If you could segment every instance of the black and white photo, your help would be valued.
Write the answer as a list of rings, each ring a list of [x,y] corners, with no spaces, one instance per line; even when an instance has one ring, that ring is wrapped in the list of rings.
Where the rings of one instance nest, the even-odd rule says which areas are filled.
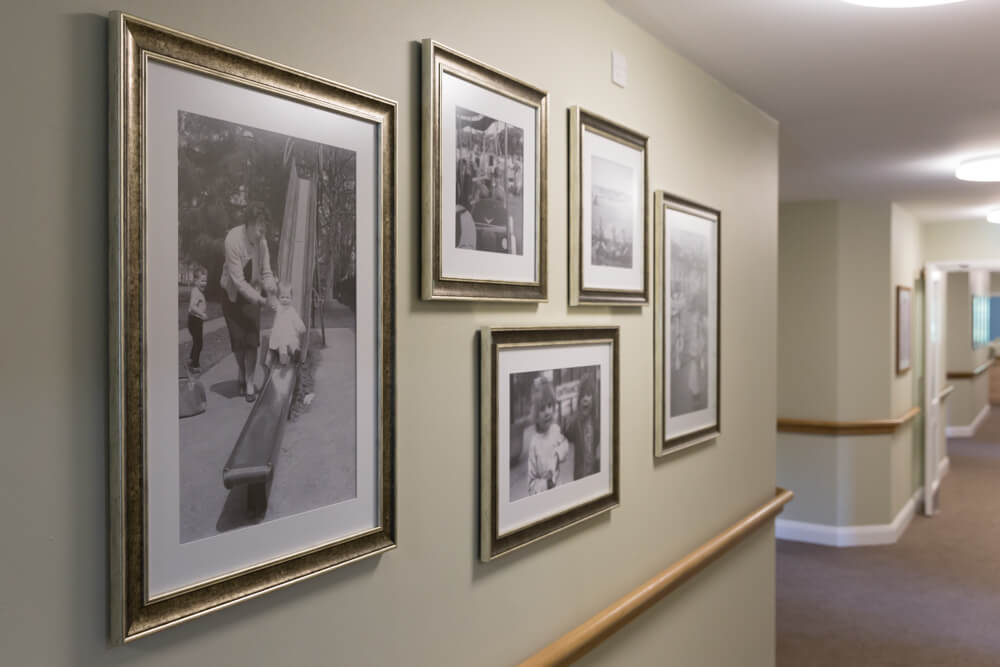
[[[422,298],[430,300],[544,301],[547,297],[546,260],[547,93],[512,76],[428,39],[423,42],[423,71],[422,290]]]
[[[180,537],[182,543],[356,498],[355,368],[356,206],[357,162],[355,151],[180,110],[177,119],[178,173],[178,349],[180,386],[179,469]],[[270,469],[271,474],[253,475],[254,469]]]
[[[650,279],[648,266],[649,226],[647,176],[648,172],[647,137],[617,123],[577,107],[569,109],[570,137],[570,188],[569,301],[571,306],[594,304],[627,306],[648,304]]]
[[[618,411],[617,327],[485,328],[481,332],[482,387],[481,496],[481,560],[489,561],[568,526],[611,509],[618,504]]]
[[[395,547],[394,477],[395,277],[395,103],[115,11],[111,18],[111,309],[109,502],[112,640],[119,644]]]
[[[720,431],[719,381],[720,284],[719,277],[719,230],[721,215],[719,211],[658,191],[655,198],[655,250],[656,273],[654,307],[654,454],[661,456],[716,438]]]
[[[601,469],[600,414],[600,366],[586,366],[514,373],[510,377],[511,416],[510,425],[510,500],[515,501],[530,495],[535,495],[598,473]]]
[[[631,268],[633,264],[633,196],[634,172],[628,166],[594,155],[592,159],[591,204],[591,260],[593,265]]]
[[[479,251],[524,255],[524,209],[523,205],[524,151],[524,130],[514,125],[456,105],[456,228],[455,247]]]
[[[670,323],[670,415],[674,417],[705,409],[708,404],[708,359],[709,331],[708,327],[709,275],[708,240],[704,235],[677,228],[670,235],[669,259]]]

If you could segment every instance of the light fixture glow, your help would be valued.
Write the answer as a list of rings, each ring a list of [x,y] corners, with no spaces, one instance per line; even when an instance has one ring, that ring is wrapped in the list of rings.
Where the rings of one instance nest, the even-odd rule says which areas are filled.
[[[1000,155],[993,155],[984,157],[963,161],[956,170],[955,175],[960,180],[980,182],[995,182],[1000,181]]]
[[[991,223],[995,223],[1000,224],[1000,209],[995,209],[988,212],[987,217],[987,221]]]
[[[847,3],[866,7],[887,8],[901,8],[920,7],[950,4],[965,1],[963,0],[843,0]]]

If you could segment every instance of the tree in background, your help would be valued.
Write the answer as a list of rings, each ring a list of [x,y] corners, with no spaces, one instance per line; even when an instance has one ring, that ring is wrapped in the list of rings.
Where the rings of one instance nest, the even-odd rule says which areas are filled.
[[[218,299],[221,295],[219,281],[222,271],[224,238],[229,229],[244,222],[244,212],[250,202],[259,202],[270,211],[272,222],[266,234],[272,253],[276,250],[281,229],[290,165],[294,159],[300,177],[318,178],[317,225],[317,256],[320,293],[324,299],[336,298],[353,309],[355,274],[356,159],[355,152],[182,111],[178,115],[178,195],[179,261],[182,267],[198,264],[208,269],[208,297]]]

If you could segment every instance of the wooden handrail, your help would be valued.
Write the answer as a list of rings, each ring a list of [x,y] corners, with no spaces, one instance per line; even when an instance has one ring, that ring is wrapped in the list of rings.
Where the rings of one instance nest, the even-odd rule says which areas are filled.
[[[946,373],[946,379],[968,379],[973,378],[987,371],[995,363],[996,359],[991,359],[977,367],[971,371],[950,371]]]
[[[849,421],[837,421],[794,419],[777,419],[777,428],[778,432],[791,432],[830,435],[857,435],[890,434],[917,416],[921,410],[920,406],[915,406],[899,417],[886,419]]]
[[[631,592],[521,663],[521,667],[545,667],[570,664],[580,658],[636,617],[729,550],[757,528],[777,515],[794,494],[790,491],[778,488],[773,498],[724,531]]]

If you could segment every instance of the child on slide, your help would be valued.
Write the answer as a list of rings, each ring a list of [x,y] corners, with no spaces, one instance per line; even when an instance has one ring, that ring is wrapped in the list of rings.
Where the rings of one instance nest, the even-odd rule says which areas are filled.
[[[285,282],[280,282],[278,286],[278,301],[275,317],[270,336],[268,358],[269,366],[273,366],[277,362],[282,366],[286,366],[295,356],[300,349],[301,338],[307,329],[292,303],[292,286]]]

